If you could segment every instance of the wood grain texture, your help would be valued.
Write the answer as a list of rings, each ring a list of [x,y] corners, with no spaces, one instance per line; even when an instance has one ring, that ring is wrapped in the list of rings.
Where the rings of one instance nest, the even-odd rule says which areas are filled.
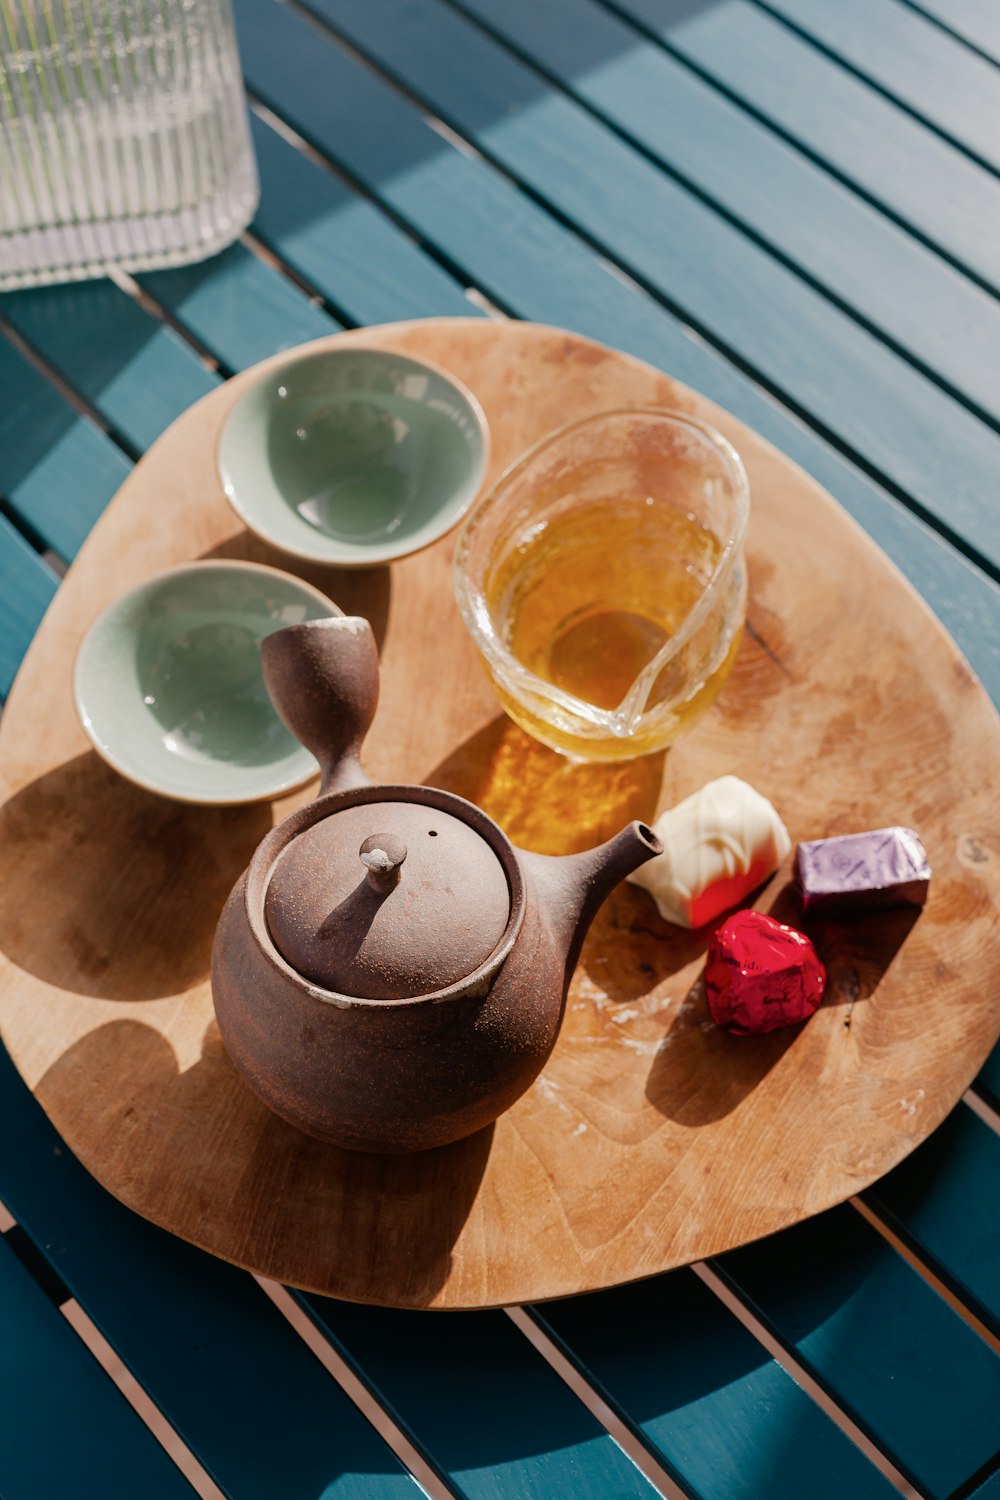
[[[450,538],[386,571],[306,570],[344,609],[368,614],[382,645],[382,699],[366,758],[375,778],[426,780],[475,798],[524,846],[553,852],[594,843],[632,816],[650,817],[715,774],[738,771],[777,803],[795,839],[901,820],[922,830],[936,874],[925,914],[819,932],[831,973],[830,999],[804,1030],[739,1041],[711,1027],[700,984],[704,941],[661,924],[644,892],[621,886],[598,915],[572,986],[563,1036],[541,1079],[493,1131],[423,1157],[384,1159],[337,1153],[273,1119],[234,1075],[215,1030],[206,976],[212,932],[225,895],[269,825],[296,804],[207,811],[170,804],[123,783],[90,752],[73,715],[68,683],[75,646],[93,616],[112,596],[166,564],[209,554],[269,556],[240,531],[220,493],[212,459],[219,425],[252,373],[211,394],[177,422],[131,476],[86,545],[40,630],[2,721],[0,1028],[17,1066],[81,1161],[131,1207],[209,1250],[285,1281],[359,1301],[464,1308],[556,1296],[652,1274],[782,1228],[863,1188],[920,1142],[954,1104],[994,1041],[1000,1017],[993,963],[1000,828],[990,789],[997,775],[997,716],[947,636],[880,553],[809,478],[731,417],[647,366],[554,329],[460,320],[391,326],[338,337],[424,353],[465,380],[482,400],[492,427],[495,472],[537,437],[572,416],[630,401],[680,407],[714,419],[744,453],[753,489],[750,626],[733,677],[714,710],[668,757],[612,768],[575,768],[528,740],[501,716],[449,595]],[[784,910],[784,876],[776,877],[762,904]]]
[[[12,292],[3,299],[4,317],[99,414],[126,443],[140,453],[192,402],[221,382],[174,330],[145,312],[134,299],[108,279]]]
[[[954,34],[993,58],[995,62],[1000,62],[1000,13],[991,0],[911,0],[916,9],[935,19]]]
[[[140,284],[170,315],[187,328],[230,372],[242,369],[286,348],[339,331],[342,325],[323,310],[313,306],[301,291],[271,266],[261,260],[238,241],[215,257],[195,264],[149,273],[138,278]]]
[[[388,321],[387,306],[394,308],[391,318],[474,315],[476,309],[464,295],[463,287],[372,203],[356,190],[291,145],[257,115],[251,115],[251,129],[261,182],[262,202],[252,226],[254,234],[312,286],[351,323],[364,324]]]

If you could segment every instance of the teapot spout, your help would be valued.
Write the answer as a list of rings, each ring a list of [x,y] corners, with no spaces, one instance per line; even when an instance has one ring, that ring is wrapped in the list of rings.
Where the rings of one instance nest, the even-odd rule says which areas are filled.
[[[635,820],[609,841],[593,849],[569,856],[554,857],[535,854],[521,855],[555,938],[565,950],[565,979],[567,983],[573,972],[587,931],[599,907],[617,884],[639,866],[664,851],[661,842],[647,825]]]
[[[264,681],[277,713],[291,733],[314,754],[321,767],[320,794],[371,785],[360,764],[360,748],[373,719],[378,700],[379,680],[378,653],[370,626],[363,618],[340,615],[286,627],[261,640]]]

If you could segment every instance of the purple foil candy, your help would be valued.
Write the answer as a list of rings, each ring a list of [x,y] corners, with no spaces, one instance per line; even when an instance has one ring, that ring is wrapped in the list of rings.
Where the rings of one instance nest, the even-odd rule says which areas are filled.
[[[893,827],[798,844],[794,871],[804,911],[833,913],[905,905],[924,906],[932,873],[923,847],[915,831],[902,827]]]

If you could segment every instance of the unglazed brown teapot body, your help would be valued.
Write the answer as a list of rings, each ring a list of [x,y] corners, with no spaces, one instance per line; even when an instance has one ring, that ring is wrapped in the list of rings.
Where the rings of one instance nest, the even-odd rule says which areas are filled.
[[[319,798],[284,821],[264,839],[224,908],[213,947],[212,984],[217,1018],[228,1053],[247,1082],[273,1110],[309,1134],[343,1147],[371,1151],[413,1151],[449,1143],[490,1124],[524,1092],[544,1066],[558,1035],[570,976],[592,916],[615,883],[661,850],[651,830],[636,822],[596,850],[557,859],[516,850],[487,814],[457,795],[421,786],[373,786],[360,768],[360,746],[374,715],[378,688],[377,654],[367,621],[345,616],[287,628],[262,644],[267,687],[284,722],[319,759],[323,778]]]

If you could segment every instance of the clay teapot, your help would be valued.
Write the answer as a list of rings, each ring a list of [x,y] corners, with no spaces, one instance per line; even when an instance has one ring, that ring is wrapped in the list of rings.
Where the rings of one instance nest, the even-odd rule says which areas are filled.
[[[421,1150],[455,1141],[494,1121],[531,1085],[554,1047],[562,1019],[566,992],[586,930],[604,897],[622,878],[661,850],[652,830],[636,822],[593,851],[562,858],[517,851],[487,814],[460,796],[422,786],[372,785],[360,766],[360,749],[378,703],[378,657],[369,624],[361,618],[340,616],[285,628],[262,641],[265,682],[281,719],[321,763],[319,796],[269,832],[233,891],[219,921],[212,956],[212,987],[218,1021],[229,1056],[250,1086],[277,1113],[314,1137],[351,1149],[388,1152]]]

